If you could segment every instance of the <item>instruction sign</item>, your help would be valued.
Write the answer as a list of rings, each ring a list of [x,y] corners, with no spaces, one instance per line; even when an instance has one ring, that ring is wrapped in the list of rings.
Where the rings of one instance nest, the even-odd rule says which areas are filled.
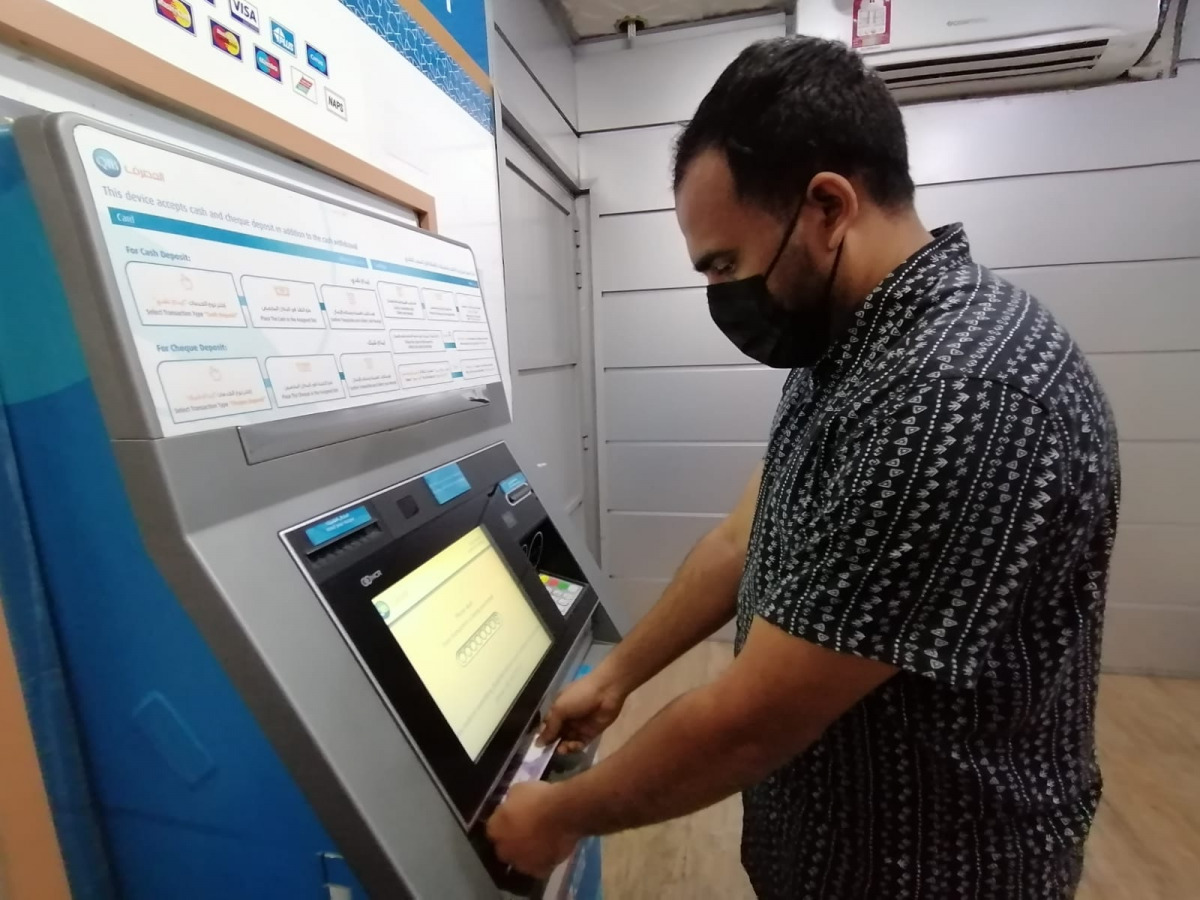
[[[81,125],[74,133],[110,262],[145,378],[164,436],[261,422],[477,386],[501,380],[472,252],[465,246],[195,158]],[[239,8],[249,18],[254,8],[246,3]]]

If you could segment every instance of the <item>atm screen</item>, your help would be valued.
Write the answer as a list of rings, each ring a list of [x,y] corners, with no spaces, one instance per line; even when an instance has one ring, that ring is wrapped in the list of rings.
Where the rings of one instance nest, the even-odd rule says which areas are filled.
[[[376,596],[375,603],[391,632],[468,755],[476,762],[552,645],[552,638],[485,530],[478,526]]]

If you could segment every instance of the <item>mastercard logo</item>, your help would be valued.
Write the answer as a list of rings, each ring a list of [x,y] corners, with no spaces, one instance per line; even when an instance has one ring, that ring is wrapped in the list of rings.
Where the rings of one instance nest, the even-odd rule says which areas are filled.
[[[230,55],[240,59],[242,51],[240,38],[236,33],[213,21],[211,25],[212,42],[215,47]]]
[[[183,0],[157,0],[156,7],[158,14],[188,31],[194,33],[193,15],[189,4]]]

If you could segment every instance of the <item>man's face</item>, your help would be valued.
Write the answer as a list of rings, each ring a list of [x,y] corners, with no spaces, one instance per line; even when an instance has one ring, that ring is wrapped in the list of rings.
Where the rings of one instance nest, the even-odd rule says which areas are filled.
[[[811,253],[804,240],[810,204],[806,204],[791,234],[787,234],[791,216],[785,218],[738,197],[732,174],[723,154],[716,150],[705,150],[691,162],[679,187],[676,198],[677,219],[686,241],[689,255],[696,269],[712,284],[764,274],[786,238],[787,244],[767,283],[773,300],[791,309],[824,301],[824,277],[818,272]]]

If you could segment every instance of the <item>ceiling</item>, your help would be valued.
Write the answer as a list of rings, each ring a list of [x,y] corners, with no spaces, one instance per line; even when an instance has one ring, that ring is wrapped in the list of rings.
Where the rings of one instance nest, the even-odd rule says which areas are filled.
[[[648,27],[652,28],[769,9],[780,9],[787,5],[785,0],[550,0],[561,6],[576,36],[580,39],[603,36],[611,36],[617,33],[616,23],[627,16],[639,16],[645,19]]]

